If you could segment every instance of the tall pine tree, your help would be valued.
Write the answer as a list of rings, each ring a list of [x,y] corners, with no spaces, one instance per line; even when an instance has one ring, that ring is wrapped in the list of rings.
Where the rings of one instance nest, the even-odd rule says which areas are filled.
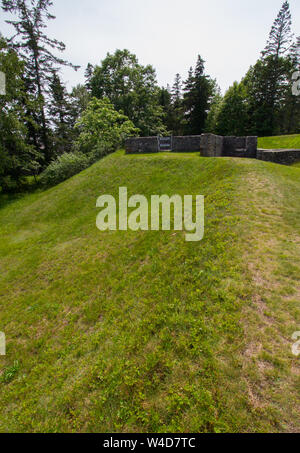
[[[186,80],[184,91],[184,100],[186,131],[187,134],[198,135],[204,131],[207,117],[215,87],[215,82],[210,77],[205,74],[205,62],[199,54],[196,66],[195,71],[190,70],[187,81]]]
[[[49,9],[54,3],[50,0],[2,0],[2,7],[4,11],[16,16],[16,20],[7,20],[6,22],[14,27],[16,33],[9,41],[12,48],[16,50],[21,60],[25,61],[25,84],[27,89],[37,100],[38,112],[31,112],[35,122],[39,124],[40,138],[33,137],[33,141],[43,149],[46,162],[50,161],[52,153],[48,130],[49,124],[46,112],[47,97],[49,93],[49,85],[52,81],[53,73],[58,71],[59,67],[63,65],[72,67],[75,69],[79,68],[53,54],[52,48],[61,52],[65,50],[65,44],[55,39],[50,39],[44,32],[47,21],[55,19],[55,17],[49,13]]]
[[[54,72],[52,80],[49,87],[50,91],[51,102],[48,109],[53,127],[53,132],[54,150],[55,156],[66,152],[70,152],[72,148],[72,143],[76,136],[74,126],[75,125],[72,113],[72,105],[70,101],[70,97],[65,87],[62,83],[58,74]]]
[[[277,17],[274,22],[270,32],[266,47],[262,53],[262,57],[270,56],[274,57],[274,59],[278,60],[280,56],[284,55],[290,50],[292,42],[293,36],[291,30],[292,20],[289,3],[288,1],[285,1],[282,6],[279,12]]]
[[[182,83],[180,74],[177,73],[175,77],[175,80],[172,89],[172,99],[173,103],[180,101],[182,94]]]
[[[93,74],[94,70],[94,66],[90,63],[88,63],[88,64],[85,71],[85,80],[86,78],[85,86],[90,93],[92,88],[91,85],[91,81]]]
[[[171,91],[172,93],[172,97],[171,120],[171,124],[172,134],[176,136],[182,135],[183,131],[183,118],[184,118],[183,114],[182,91],[182,82],[180,74],[176,73],[175,80]]]
[[[289,52],[292,46],[291,17],[289,2],[285,0],[273,25],[265,48],[260,59],[253,68],[251,68],[246,77],[246,82],[249,94],[249,105],[250,119],[253,133],[260,135],[273,135],[281,131],[282,116],[280,112],[282,111],[282,106],[289,90],[289,81],[290,65]]]
[[[5,94],[0,96],[0,192],[19,189],[22,182],[24,182],[24,176],[35,174],[38,170],[40,157],[33,146],[29,146],[27,142],[27,126],[26,110],[31,101],[25,88],[23,79],[24,64],[18,57],[15,51],[10,48],[0,34],[0,70],[6,74],[6,87]]]

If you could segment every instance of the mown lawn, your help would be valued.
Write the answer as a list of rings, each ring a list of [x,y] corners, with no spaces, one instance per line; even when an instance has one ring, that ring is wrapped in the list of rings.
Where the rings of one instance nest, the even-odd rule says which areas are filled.
[[[0,432],[226,432],[299,431],[300,397],[299,358],[292,355],[292,334],[300,328],[299,280],[300,264],[300,170],[254,160],[201,158],[195,154],[186,155],[165,153],[145,156],[126,156],[119,151],[55,188],[6,203],[0,210],[0,330],[5,332],[7,340],[7,356],[0,358]],[[199,243],[186,243],[184,232],[101,232],[96,229],[96,199],[103,194],[117,195],[120,186],[127,186],[129,194],[191,194],[205,194],[206,212],[205,238]]]
[[[300,149],[300,134],[296,135],[287,135],[279,136],[267,137],[263,137],[258,139],[258,146],[259,148],[268,149]]]

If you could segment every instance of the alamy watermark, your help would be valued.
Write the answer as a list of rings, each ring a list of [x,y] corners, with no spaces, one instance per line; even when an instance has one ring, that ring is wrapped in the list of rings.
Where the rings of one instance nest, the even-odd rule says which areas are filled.
[[[292,87],[292,94],[296,96],[299,96],[300,94],[300,71],[295,71],[292,76],[292,82],[293,80]]]
[[[4,73],[0,71],[0,95],[5,95],[6,93],[6,77],[5,73]]]
[[[188,194],[183,197],[174,194],[171,198],[167,195],[152,195],[150,203],[144,195],[133,195],[128,200],[128,191],[126,187],[119,187],[118,213],[117,217],[117,200],[111,195],[104,195],[99,197],[96,204],[97,208],[103,208],[97,216],[96,222],[97,228],[101,231],[129,231],[127,230],[136,231],[186,231],[186,242],[192,242],[201,241],[204,236],[204,196],[200,195],[193,196]],[[128,208],[135,209],[128,213]]]
[[[2,332],[0,332],[0,356],[5,356],[6,354],[6,338],[4,333]]]

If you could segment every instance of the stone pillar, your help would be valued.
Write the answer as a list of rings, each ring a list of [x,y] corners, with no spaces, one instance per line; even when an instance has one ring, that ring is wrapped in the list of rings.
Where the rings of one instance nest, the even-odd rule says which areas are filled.
[[[251,158],[256,158],[257,156],[258,137],[254,136],[248,136],[246,142],[246,157]]]
[[[215,136],[215,157],[221,157],[223,154],[223,147],[224,137],[220,136]]]
[[[223,152],[223,137],[212,134],[202,134],[201,139],[201,149],[200,147],[201,156],[206,157],[218,157],[222,156]]]

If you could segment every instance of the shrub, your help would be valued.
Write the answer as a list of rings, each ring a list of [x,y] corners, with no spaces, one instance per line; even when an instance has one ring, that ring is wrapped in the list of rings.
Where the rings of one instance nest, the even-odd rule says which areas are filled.
[[[56,185],[71,177],[85,169],[89,166],[90,162],[89,157],[81,153],[65,153],[59,157],[48,166],[41,176],[41,182],[43,185],[50,186]]]
[[[117,149],[124,141],[129,136],[136,135],[138,131],[128,117],[116,111],[108,99],[100,99],[92,98],[88,105],[75,126],[78,130],[80,134],[75,144],[75,148],[80,152],[93,155],[99,158]]]

